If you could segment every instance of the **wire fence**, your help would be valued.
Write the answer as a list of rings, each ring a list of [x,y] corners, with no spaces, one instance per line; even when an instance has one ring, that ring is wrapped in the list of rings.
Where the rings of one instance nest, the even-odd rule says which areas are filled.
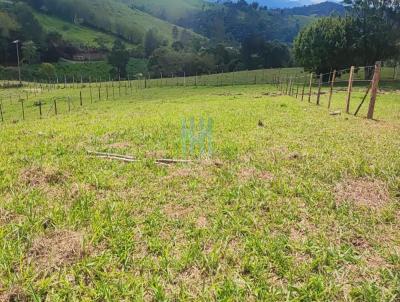
[[[76,112],[90,105],[95,106],[98,102],[107,101],[116,101],[128,98],[133,98],[140,90],[152,88],[173,87],[207,87],[245,85],[269,85],[279,94],[292,96],[304,101],[313,102],[319,105],[326,104],[329,109],[336,108],[334,95],[345,94],[345,111],[349,113],[353,93],[362,94],[360,105],[356,107],[353,114],[357,115],[370,94],[370,101],[376,99],[379,83],[381,87],[393,89],[400,89],[400,76],[395,68],[381,67],[381,64],[373,66],[353,67],[323,74],[307,73],[300,68],[271,69],[200,75],[187,76],[183,73],[180,77],[172,74],[168,77],[162,74],[157,78],[142,77],[134,79],[129,77],[125,79],[94,79],[81,77],[69,79],[65,76],[62,82],[58,79],[36,82],[0,81],[0,122],[16,122],[29,119],[41,119],[66,113]],[[373,118],[373,111],[368,113],[368,117]]]

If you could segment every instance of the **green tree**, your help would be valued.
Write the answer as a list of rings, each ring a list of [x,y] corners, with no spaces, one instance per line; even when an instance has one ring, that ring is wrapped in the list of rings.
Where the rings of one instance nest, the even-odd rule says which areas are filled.
[[[50,78],[54,77],[56,73],[56,70],[53,64],[49,63],[42,63],[40,67],[40,73],[44,76],[48,78],[50,81]]]
[[[108,42],[105,38],[101,36],[97,36],[93,41],[97,44],[99,50],[102,51],[108,51],[107,42]]]
[[[132,78],[137,75],[140,74],[146,74],[148,73],[147,60],[142,59],[130,58],[126,68],[126,70],[129,76]]]
[[[399,50],[396,44],[399,40],[400,12],[400,1],[396,0],[386,0],[382,1],[370,0],[344,0],[345,4],[350,7],[350,15],[354,18],[356,25],[355,35],[357,36],[357,55],[358,63],[366,66],[373,65],[376,61],[389,59],[394,57]],[[366,77],[369,78],[373,75],[366,72]],[[367,71],[372,69],[367,69]]]
[[[397,42],[399,38],[399,33],[398,26],[400,25],[399,12],[399,1],[395,0],[380,1],[368,0],[345,0],[349,8],[349,15],[343,18],[333,17],[319,20],[309,26],[302,31],[295,40],[294,45],[294,51],[297,62],[308,69],[317,72],[327,72],[332,69],[338,69],[354,65],[372,66],[377,60],[386,60],[394,58],[398,52]],[[367,79],[371,79],[373,69],[367,67],[364,74]]]
[[[348,66],[354,63],[354,57],[356,53],[355,45],[356,45],[354,28],[355,28],[353,19],[347,18],[330,17],[328,18],[320,19],[303,30],[294,41],[294,52],[295,58],[298,64],[304,67],[308,70],[318,73],[324,73],[334,69],[338,70]]]
[[[34,42],[32,41],[28,41],[23,43],[21,48],[22,50],[22,55],[23,61],[29,64],[35,63],[38,62],[39,58],[38,50]]]
[[[145,36],[144,39],[144,49],[145,55],[147,58],[151,56],[154,51],[162,45],[162,41],[161,40],[158,36],[157,32],[155,29],[151,29],[147,31]]]
[[[126,66],[129,60],[129,53],[126,49],[126,48],[125,44],[121,41],[119,40],[115,40],[113,46],[112,50],[108,57],[108,63],[114,67],[117,74],[124,77],[126,74]]]
[[[3,37],[9,37],[10,33],[10,32],[15,31],[17,30],[18,26],[17,22],[12,18],[5,12],[0,11],[0,36]]]
[[[172,34],[174,41],[177,41],[179,36],[179,30],[177,26],[173,26],[172,30]]]

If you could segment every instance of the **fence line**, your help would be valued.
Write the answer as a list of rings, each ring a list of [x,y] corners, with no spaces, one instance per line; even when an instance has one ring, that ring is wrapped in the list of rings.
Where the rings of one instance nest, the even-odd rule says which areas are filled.
[[[52,82],[23,82],[21,87],[18,82],[6,81],[9,87],[18,87],[18,89],[3,89],[3,91],[13,91],[8,95],[0,95],[0,122],[23,120],[33,111],[37,111],[36,116],[43,118],[43,108],[49,103],[51,107],[46,115],[57,115],[64,109],[71,113],[71,108],[82,107],[89,103],[91,104],[101,101],[108,101],[134,95],[138,90],[156,87],[172,87],[231,86],[245,84],[269,84],[282,94],[292,96],[303,101],[307,99],[311,104],[314,94],[316,98],[316,104],[321,105],[323,95],[328,95],[328,110],[333,106],[333,97],[336,92],[345,92],[345,112],[350,113],[352,95],[354,86],[359,85],[367,88],[366,92],[363,97],[354,114],[358,114],[368,95],[371,93],[368,118],[373,118],[374,111],[379,82],[382,77],[382,69],[380,63],[373,66],[353,67],[321,74],[307,73],[295,68],[289,69],[276,69],[249,71],[203,75],[186,76],[185,72],[182,77],[176,77],[173,73],[169,78],[161,73],[159,78],[152,78],[132,79],[129,75],[126,80],[121,78],[104,80],[100,78],[93,79],[89,77],[89,82],[84,82],[83,76],[76,80],[74,76],[71,83],[66,77],[60,82],[58,78]],[[364,74],[359,70],[368,70],[375,73],[372,80],[364,80]],[[65,97],[59,98],[48,96],[53,92],[68,90]],[[51,100],[43,100],[44,95]],[[20,110],[16,105],[20,101]],[[327,88],[327,93],[323,90]]]

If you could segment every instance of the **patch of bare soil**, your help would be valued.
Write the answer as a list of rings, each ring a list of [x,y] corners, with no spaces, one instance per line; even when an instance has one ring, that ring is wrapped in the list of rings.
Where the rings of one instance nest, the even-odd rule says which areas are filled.
[[[166,157],[166,153],[167,155],[166,151],[149,151],[145,153],[146,158],[157,159],[167,158]]]
[[[190,177],[206,179],[210,178],[211,174],[211,169],[212,168],[207,165],[202,165],[198,164],[200,165],[179,166],[181,165],[172,166],[169,168],[169,172],[167,176],[164,178],[165,180],[180,179],[190,178]]]
[[[196,225],[197,228],[203,229],[207,228],[208,224],[208,221],[206,217],[205,216],[201,216],[197,218]]]
[[[192,266],[179,273],[176,278],[174,284],[171,284],[169,291],[173,295],[177,294],[180,287],[183,286],[187,288],[191,292],[193,296],[198,296],[200,293],[203,286],[207,281],[203,275],[201,270],[196,266]]]
[[[27,296],[21,288],[17,287],[14,287],[10,289],[3,292],[0,292],[0,302],[23,302],[28,301],[28,297]]]
[[[0,226],[3,225],[5,225],[13,222],[22,220],[22,218],[21,216],[10,212],[2,208],[0,208]]]
[[[110,144],[109,143],[108,148],[115,149],[125,149],[130,147],[132,145],[128,142],[118,142],[116,143]]]
[[[166,204],[168,205],[164,206],[164,212],[169,218],[176,219],[181,219],[186,217],[195,210],[194,209],[193,207],[185,207],[180,205],[172,204]]]
[[[60,231],[56,231],[46,235],[36,238],[33,243],[28,253],[28,262],[35,264],[40,271],[51,271],[72,264],[80,259],[84,256],[83,239],[82,233],[65,230]]]
[[[289,160],[296,160],[304,158],[302,157],[304,156],[300,153],[298,152],[294,152],[288,155],[288,157]]]
[[[47,185],[51,185],[60,184],[66,181],[67,177],[65,174],[58,170],[51,168],[47,168],[34,166],[24,169],[20,174],[19,179],[20,183],[33,187],[42,187]]]
[[[350,179],[338,184],[335,188],[334,192],[337,205],[347,201],[350,201],[359,206],[364,206],[372,208],[379,208],[385,205],[389,200],[389,194],[387,186],[384,182],[374,179],[362,178],[357,179]]]
[[[254,168],[244,168],[240,170],[238,174],[239,179],[243,181],[248,181],[252,179],[257,179],[265,181],[269,181],[273,180],[274,176],[273,174],[267,171],[260,171]]]

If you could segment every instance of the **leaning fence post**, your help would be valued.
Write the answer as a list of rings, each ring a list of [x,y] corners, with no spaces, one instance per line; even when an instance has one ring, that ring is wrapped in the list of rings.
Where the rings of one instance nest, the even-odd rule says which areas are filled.
[[[332,98],[333,94],[333,90],[336,78],[336,70],[333,71],[331,82],[330,85],[330,91],[328,103],[328,109],[330,109],[331,105]]]
[[[381,70],[381,62],[376,62],[375,67],[374,75],[372,80],[371,89],[371,97],[368,111],[367,118],[369,119],[373,119],[375,106],[379,85]]]
[[[309,90],[308,102],[311,102],[312,86],[313,77],[313,73],[310,74]]]
[[[346,101],[346,113],[349,113],[350,109],[350,105],[352,90],[353,86],[354,72],[355,67],[353,65],[350,70],[350,74],[348,84],[347,96]]]
[[[317,105],[321,105],[320,104],[321,88],[323,80],[323,74],[321,73],[319,77],[318,90],[317,101]]]

